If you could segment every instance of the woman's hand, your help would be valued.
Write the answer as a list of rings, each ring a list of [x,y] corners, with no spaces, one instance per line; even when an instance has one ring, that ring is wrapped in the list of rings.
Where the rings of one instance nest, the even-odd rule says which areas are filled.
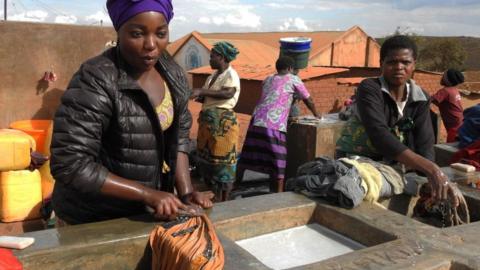
[[[452,205],[452,206],[456,208],[459,207],[463,209],[468,209],[466,201],[462,193],[458,188],[456,183],[449,183],[448,186],[448,198]]]
[[[179,209],[184,210],[186,209],[186,206],[173,194],[166,192],[159,191],[151,189],[146,191],[144,203],[148,206],[152,208],[154,212],[153,216],[158,219],[172,219],[176,217],[178,213]]]
[[[432,187],[432,196],[434,199],[441,200],[446,200],[448,196],[449,189],[451,189],[449,185],[449,180],[447,176],[437,167],[432,174],[428,176],[428,180],[430,183]]]
[[[212,191],[200,192],[195,191],[191,193],[190,193],[185,196],[182,196],[182,201],[186,204],[195,204],[200,206],[203,208],[211,208],[213,205],[212,199],[216,196],[215,195]]]
[[[49,157],[39,152],[34,151],[30,153],[31,158],[31,162],[29,166],[29,170],[32,171],[36,169],[38,169],[43,166],[44,163],[49,160]]]
[[[458,188],[455,183],[450,182],[447,176],[438,168],[434,174],[430,177],[428,179],[432,187],[432,197],[437,200],[449,200],[453,207],[458,208],[456,207],[466,208],[466,202],[461,192]]]

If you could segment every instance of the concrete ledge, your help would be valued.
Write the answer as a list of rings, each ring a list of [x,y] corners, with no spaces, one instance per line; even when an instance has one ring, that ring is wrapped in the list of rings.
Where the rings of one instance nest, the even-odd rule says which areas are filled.
[[[458,142],[452,142],[454,143],[450,143],[438,144],[434,145],[435,161],[435,162],[438,166],[442,167],[450,165],[450,161],[453,155],[459,150],[458,146]]]
[[[216,204],[209,214],[216,228],[227,255],[225,269],[266,269],[265,265],[235,244],[236,240],[316,222],[367,246],[367,248],[295,269],[418,269],[414,265],[421,265],[421,269],[479,269],[478,251],[480,223],[476,222],[466,225],[444,229],[434,227],[381,207],[375,204],[365,203],[352,210],[343,209],[320,200],[308,198],[299,194],[287,192],[237,200]],[[120,219],[35,232],[24,234],[36,238],[36,244],[22,251],[15,251],[15,255],[20,259],[26,269],[149,269],[150,263],[148,240],[149,232],[158,224],[147,216],[127,219]],[[480,206],[479,191],[462,187],[471,206]]]

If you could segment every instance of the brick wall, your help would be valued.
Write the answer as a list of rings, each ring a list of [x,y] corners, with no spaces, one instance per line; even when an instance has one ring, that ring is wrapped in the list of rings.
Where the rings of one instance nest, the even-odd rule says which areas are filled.
[[[331,113],[338,112],[343,105],[344,101],[352,96],[357,86],[348,84],[340,84],[338,79],[362,77],[365,78],[378,76],[380,72],[378,68],[352,68],[348,71],[331,75],[305,80],[304,83],[309,91],[318,111],[324,113]],[[250,117],[261,94],[261,81],[249,80],[241,80],[241,94],[235,110],[238,113],[241,131],[241,143],[243,141],[250,118]],[[414,78],[417,83],[426,91],[431,95],[441,88],[439,83],[441,75],[422,71],[416,71]],[[207,75],[193,75],[193,87],[201,87],[206,79]],[[442,124],[440,131],[440,141],[445,141],[446,135],[446,131]],[[303,103],[299,102],[302,114],[311,114]],[[192,138],[196,138],[196,126],[192,130]],[[198,117],[198,112],[192,111],[195,122]],[[438,108],[432,104],[432,109],[438,113]],[[200,110],[198,106],[197,110]]]
[[[378,69],[367,69],[363,71],[360,69],[351,69],[353,70],[336,75],[327,76],[304,81],[307,88],[310,92],[317,108],[324,113],[329,113],[338,112],[341,108],[345,100],[355,93],[356,86],[354,85],[340,84],[337,79],[343,78],[364,77],[364,78],[378,76]],[[417,72],[414,77],[415,81],[426,91],[431,95],[441,88],[439,83],[440,75],[421,72]],[[305,105],[301,106],[303,113],[308,113],[308,110]]]

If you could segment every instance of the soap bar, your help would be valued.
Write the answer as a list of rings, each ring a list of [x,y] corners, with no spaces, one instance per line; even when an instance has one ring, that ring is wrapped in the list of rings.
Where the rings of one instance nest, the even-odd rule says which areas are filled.
[[[30,237],[25,237],[5,236],[0,236],[0,247],[12,248],[17,249],[23,249],[29,246],[34,243],[34,238]]]
[[[473,172],[477,169],[474,166],[466,164],[460,163],[454,163],[450,165],[451,168],[465,172]]]

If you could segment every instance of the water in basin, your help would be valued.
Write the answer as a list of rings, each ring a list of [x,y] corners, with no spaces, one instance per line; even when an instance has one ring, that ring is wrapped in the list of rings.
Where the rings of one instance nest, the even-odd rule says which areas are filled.
[[[309,264],[354,251],[366,247],[361,244],[343,236],[327,228],[316,223],[306,225],[246,239],[235,242],[240,246],[246,250],[267,266],[273,269],[284,269]]]

